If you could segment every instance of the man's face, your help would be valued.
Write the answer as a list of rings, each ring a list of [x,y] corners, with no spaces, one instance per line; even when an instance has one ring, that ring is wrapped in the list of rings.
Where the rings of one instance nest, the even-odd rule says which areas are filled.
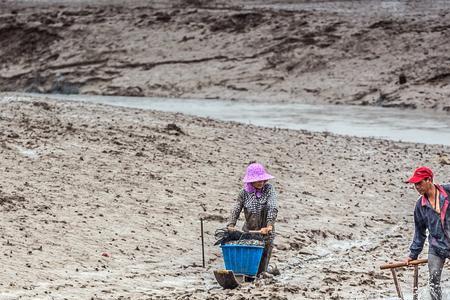
[[[431,179],[429,178],[425,179],[424,179],[419,182],[414,184],[415,188],[419,194],[423,195],[428,192],[428,189],[429,191],[431,184],[432,186]]]

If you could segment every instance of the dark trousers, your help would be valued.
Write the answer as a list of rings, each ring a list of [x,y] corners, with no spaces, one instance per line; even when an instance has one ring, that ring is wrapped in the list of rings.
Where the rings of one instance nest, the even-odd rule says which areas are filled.
[[[445,259],[431,252],[430,251],[428,255],[429,280],[431,299],[434,300],[442,300],[442,292],[440,284],[441,277],[442,271],[444,265]]]
[[[267,271],[267,270],[271,256],[273,247],[273,243],[271,241],[267,241],[266,240],[264,249],[260,263],[258,271],[258,275],[263,272]]]

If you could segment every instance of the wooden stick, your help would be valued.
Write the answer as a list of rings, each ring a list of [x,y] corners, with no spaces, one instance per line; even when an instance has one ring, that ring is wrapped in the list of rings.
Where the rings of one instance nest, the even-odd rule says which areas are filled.
[[[201,244],[202,248],[202,265],[204,269],[205,267],[205,262],[204,245],[204,237],[203,222],[203,218],[200,218],[201,226],[201,240],[202,246]]]
[[[428,259],[420,259],[416,260],[413,260],[408,263],[408,264],[404,262],[398,262],[384,265],[380,266],[381,271],[382,270],[386,269],[390,269],[407,266],[412,266],[422,264],[424,264],[428,262]]]
[[[402,300],[404,300],[403,295],[401,291],[400,285],[399,285],[396,273],[395,268],[391,268],[391,271],[393,276],[394,282],[396,289],[398,297]]]
[[[418,300],[418,265],[414,265],[414,274],[413,291],[413,300]]]

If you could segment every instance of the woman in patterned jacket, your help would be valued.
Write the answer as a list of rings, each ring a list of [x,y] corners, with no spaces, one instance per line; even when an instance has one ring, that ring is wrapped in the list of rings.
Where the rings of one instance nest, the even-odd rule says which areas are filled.
[[[245,176],[243,180],[244,185],[232,210],[230,218],[227,226],[229,230],[235,230],[235,226],[241,212],[244,208],[245,222],[243,226],[243,231],[259,230],[263,235],[270,235],[266,242],[263,254],[257,274],[267,271],[268,266],[273,246],[274,232],[274,225],[277,215],[277,195],[273,186],[267,180],[275,178],[266,172],[263,166],[258,163],[252,163],[247,168]]]

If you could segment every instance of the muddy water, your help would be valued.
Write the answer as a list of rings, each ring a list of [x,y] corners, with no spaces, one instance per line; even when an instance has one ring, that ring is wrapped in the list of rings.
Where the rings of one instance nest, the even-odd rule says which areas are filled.
[[[240,101],[212,100],[199,100],[123,97],[72,95],[33,95],[40,97],[47,97],[55,99],[83,101],[125,107],[156,110],[170,112],[176,112],[203,117],[208,117],[220,120],[233,121],[267,127],[287,128],[291,129],[333,133],[352,136],[384,138],[399,141],[404,141],[421,143],[450,145],[450,114],[433,112],[433,117],[418,111],[388,108],[353,106],[341,106],[298,104],[287,103],[283,104],[259,103],[252,103]]]
[[[414,15],[425,11],[438,13],[442,13],[442,9],[450,9],[450,1],[446,0],[361,0],[357,1],[349,0],[322,1],[314,0],[310,1],[304,0],[303,1],[295,0],[235,0],[228,3],[232,5],[241,6],[247,9],[262,8],[299,11],[304,10],[309,11],[313,10],[318,11],[332,12],[344,14],[381,15]],[[93,4],[97,5],[114,4],[123,4],[124,1],[114,0],[9,0],[17,4],[21,4],[25,6],[36,5],[47,5],[50,3],[56,4],[73,5]],[[150,2],[153,7],[172,7],[173,3],[161,0],[154,0]],[[141,0],[130,0],[126,2],[132,5],[142,5],[150,3],[149,1]],[[210,7],[215,5],[208,3]]]
[[[261,4],[261,1],[253,1],[244,5],[245,8],[265,8],[298,11],[304,10],[309,11],[313,10],[316,11],[333,12],[343,14],[380,15],[400,16],[409,15],[414,15],[422,13],[427,10],[430,13],[442,13],[442,9],[450,9],[450,1],[446,0],[418,0],[414,1],[402,0],[389,0],[373,1],[369,0],[355,1],[300,1],[290,0],[278,1],[274,0]]]

